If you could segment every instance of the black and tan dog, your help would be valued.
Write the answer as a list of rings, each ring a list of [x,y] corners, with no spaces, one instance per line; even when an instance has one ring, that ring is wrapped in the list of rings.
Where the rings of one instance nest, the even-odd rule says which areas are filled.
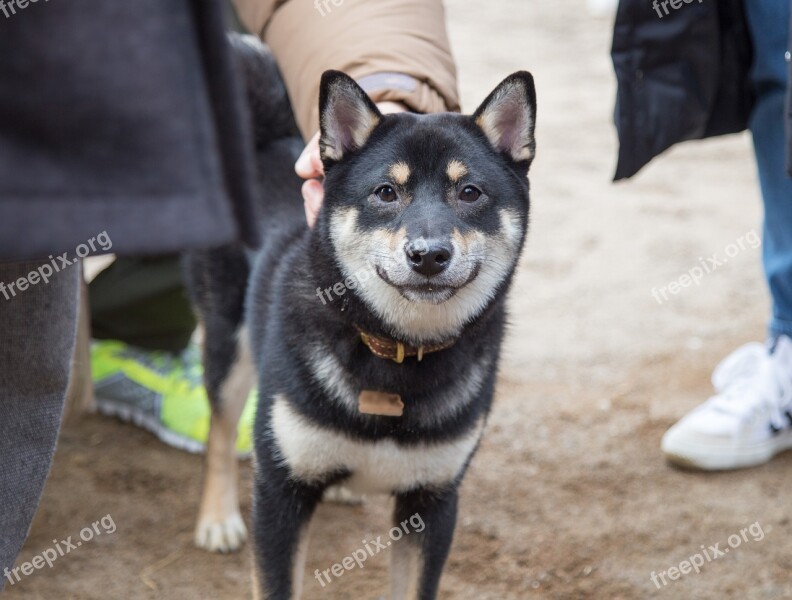
[[[283,118],[285,95],[266,50],[256,43],[235,41],[246,71],[257,127],[263,230],[262,248],[254,253],[230,247],[193,256],[188,261],[194,300],[206,331],[205,367],[213,411],[207,480],[197,532],[197,544],[215,550],[235,550],[246,535],[237,504],[234,446],[237,420],[256,373],[260,399],[255,427],[256,464],[253,529],[258,595],[270,599],[299,598],[312,515],[327,489],[340,484],[353,492],[390,494],[395,498],[394,523],[401,523],[417,512],[426,528],[392,545],[392,598],[435,599],[454,531],[460,482],[480,440],[491,405],[505,320],[506,296],[527,230],[529,206],[527,172],[534,156],[535,91],[532,76],[522,71],[507,78],[471,117],[457,114],[381,114],[355,81],[340,72],[326,72],[320,85],[321,153],[326,172],[324,205],[313,231],[305,225],[298,181],[291,168],[301,147],[289,115]]]

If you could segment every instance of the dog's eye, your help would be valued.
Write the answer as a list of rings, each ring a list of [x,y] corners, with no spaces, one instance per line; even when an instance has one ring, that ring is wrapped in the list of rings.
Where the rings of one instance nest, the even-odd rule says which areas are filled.
[[[471,203],[477,201],[481,197],[482,193],[479,189],[473,186],[467,186],[462,189],[459,195],[459,198],[461,201]]]
[[[397,200],[398,196],[395,190],[390,186],[386,185],[378,188],[374,193],[384,202],[393,202]]]

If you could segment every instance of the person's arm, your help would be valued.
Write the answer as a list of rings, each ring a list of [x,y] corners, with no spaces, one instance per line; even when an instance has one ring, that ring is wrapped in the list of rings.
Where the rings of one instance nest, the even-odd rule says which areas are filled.
[[[299,127],[304,137],[310,141],[296,167],[298,174],[308,180],[303,188],[308,220],[311,224],[323,198],[322,184],[317,178],[323,174],[318,148],[318,99],[321,76],[326,69],[341,70],[357,80],[384,113],[407,109],[422,113],[459,110],[456,71],[446,31],[445,14],[441,0],[235,0],[240,17],[250,30],[262,36],[276,57],[287,87]]]
[[[444,10],[441,0],[235,0],[240,17],[251,31],[260,35],[273,51],[286,83],[300,129],[307,141],[318,129],[318,93],[322,73],[329,69],[341,70],[357,80],[375,102],[389,101],[400,102],[417,112],[457,111],[459,106],[455,67],[446,31]]]

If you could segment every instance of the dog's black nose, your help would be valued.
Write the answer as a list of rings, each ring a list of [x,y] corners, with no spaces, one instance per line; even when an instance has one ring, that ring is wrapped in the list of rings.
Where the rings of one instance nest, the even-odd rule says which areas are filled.
[[[437,240],[419,240],[407,244],[405,250],[409,263],[416,272],[429,277],[439,274],[446,269],[450,262],[452,255],[452,249],[450,244]]]

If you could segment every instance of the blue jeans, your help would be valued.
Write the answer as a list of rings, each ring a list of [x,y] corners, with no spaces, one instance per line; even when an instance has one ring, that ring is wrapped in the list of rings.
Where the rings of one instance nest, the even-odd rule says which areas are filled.
[[[781,335],[792,336],[792,178],[787,177],[785,165],[786,149],[784,115],[788,72],[784,54],[788,48],[790,16],[790,0],[745,0],[745,6],[754,49],[754,62],[751,73],[751,80],[757,99],[750,121],[765,212],[763,240],[763,263],[773,302],[773,314],[770,323],[770,335],[775,338]]]

